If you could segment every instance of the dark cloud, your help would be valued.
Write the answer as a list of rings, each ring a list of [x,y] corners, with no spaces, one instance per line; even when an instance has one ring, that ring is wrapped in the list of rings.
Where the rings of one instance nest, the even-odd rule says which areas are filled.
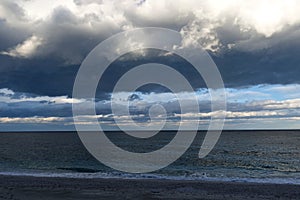
[[[300,69],[299,65],[300,61],[298,54],[300,50],[299,42],[296,41],[288,45],[284,43],[272,48],[268,48],[253,52],[247,52],[234,50],[228,51],[220,55],[211,54],[221,73],[226,87],[243,87],[260,84],[286,84],[299,83]],[[71,96],[73,85],[79,65],[73,65],[67,66],[61,65],[62,60],[48,59],[28,59],[12,58],[8,56],[0,56],[1,61],[0,76],[0,88],[9,88],[19,92],[34,93],[38,95],[46,95],[53,96],[66,95]],[[127,71],[133,67],[142,64],[153,62],[165,64],[173,67],[183,74],[191,83],[195,89],[205,87],[205,85],[201,78],[189,63],[176,56],[163,56],[157,57],[159,53],[149,52],[149,56],[131,59],[129,55],[125,55],[111,65],[101,80],[101,87],[98,88],[98,97],[102,96],[112,91],[114,85],[119,78]],[[155,85],[149,85],[139,89],[145,93],[151,91],[162,92],[166,92],[166,89]]]
[[[12,27],[7,24],[5,19],[0,19],[0,52],[3,51],[4,51],[18,44],[23,41],[28,37],[30,36],[30,33],[27,31],[17,27]],[[3,58],[2,60],[1,58],[1,64],[2,62]]]
[[[0,112],[0,117],[12,117],[10,118],[17,117],[32,117],[36,116],[45,117],[53,117],[51,116],[60,117],[68,117],[72,116],[71,104],[56,104],[54,103],[52,104],[48,102],[34,102],[26,101],[28,102],[8,103],[0,103],[1,113]]]
[[[299,66],[300,60],[298,53],[300,50],[300,44],[299,39],[294,39],[292,40],[285,40],[274,46],[268,46],[262,49],[254,51],[245,51],[231,50],[219,56],[213,55],[213,58],[221,73],[226,86],[229,87],[240,87],[261,84],[286,84],[299,83],[300,70]]]
[[[60,66],[59,61],[51,60],[41,60],[43,59],[33,60],[13,59],[7,56],[0,56],[0,58],[2,57],[5,65],[0,68],[0,88],[8,88],[18,92],[33,93],[37,95],[45,95],[54,96],[67,95],[71,96],[74,79],[76,75],[79,66]]]

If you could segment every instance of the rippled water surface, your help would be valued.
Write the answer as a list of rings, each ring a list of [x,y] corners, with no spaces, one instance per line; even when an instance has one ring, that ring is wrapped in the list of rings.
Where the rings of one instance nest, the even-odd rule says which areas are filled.
[[[116,171],[109,168],[103,165],[93,158],[85,149],[75,132],[54,132],[32,133],[0,133],[0,173],[5,174],[48,176],[60,176],[93,178],[98,177],[152,178],[196,179],[239,180],[266,181],[286,183],[295,183],[300,184],[300,131],[224,131],[219,141],[213,151],[206,157],[202,159],[198,159],[198,154],[205,132],[199,132],[193,144],[185,154],[173,164],[161,170],[148,174],[129,174]],[[160,148],[168,143],[174,136],[176,132],[162,132],[155,136],[149,139],[135,139],[119,132],[108,132],[108,137],[118,146],[129,151],[140,152],[149,152]]]

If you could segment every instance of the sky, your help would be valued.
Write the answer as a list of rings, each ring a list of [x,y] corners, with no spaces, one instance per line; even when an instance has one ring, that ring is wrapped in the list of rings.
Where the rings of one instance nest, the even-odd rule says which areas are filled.
[[[79,121],[89,127],[93,127],[89,120],[94,117],[108,130],[116,130],[114,119],[118,118],[121,123],[129,126],[130,118],[141,124],[159,122],[162,117],[160,112],[153,113],[154,119],[149,122],[149,109],[154,105],[160,104],[166,108],[167,124],[165,129],[174,129],[180,120],[188,127],[195,120],[199,121],[199,129],[206,129],[212,116],[217,117],[222,113],[226,115],[225,129],[300,129],[300,107],[300,14],[300,4],[295,0],[255,0],[251,1],[231,0],[225,1],[209,0],[128,0],[122,1],[108,0],[0,0],[0,131],[51,130],[74,130],[74,123],[72,113],[72,103],[83,107],[88,100],[72,98],[72,88],[78,70],[83,60],[96,45],[117,33],[143,27],[161,27],[178,31],[182,37],[182,45],[186,47],[199,45],[207,51],[217,65],[224,82],[227,100],[227,110],[211,112],[209,91],[187,66],[188,64],[176,57],[151,51],[137,57],[132,54],[126,55],[116,61],[107,75],[106,87],[98,89],[95,103],[97,112],[97,116],[82,116]],[[113,70],[128,65],[132,66],[153,61],[160,61],[174,66],[187,74],[197,95],[200,107],[200,113],[187,112],[181,114],[175,95],[160,87],[147,87],[133,93],[119,92],[116,104],[121,107],[131,105],[131,116],[112,114],[110,107],[110,81],[120,76],[121,70]],[[188,105],[191,95],[183,91],[177,94]]]

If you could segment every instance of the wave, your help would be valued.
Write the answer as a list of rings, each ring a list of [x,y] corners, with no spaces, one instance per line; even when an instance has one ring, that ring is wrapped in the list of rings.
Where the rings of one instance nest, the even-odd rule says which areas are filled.
[[[55,169],[62,170],[71,171],[75,172],[86,173],[96,173],[101,171],[99,170],[97,170],[88,168],[84,168],[68,167],[60,167]]]
[[[0,175],[17,176],[45,177],[67,178],[84,179],[94,179],[98,178],[105,179],[150,179],[167,180],[198,181],[225,182],[253,183],[277,184],[287,184],[300,185],[300,178],[251,178],[229,177],[209,177],[204,174],[193,174],[185,176],[172,176],[157,174],[133,174],[118,172],[83,172],[85,173],[79,172],[60,173],[46,172],[0,172]],[[72,170],[78,170],[77,168]]]

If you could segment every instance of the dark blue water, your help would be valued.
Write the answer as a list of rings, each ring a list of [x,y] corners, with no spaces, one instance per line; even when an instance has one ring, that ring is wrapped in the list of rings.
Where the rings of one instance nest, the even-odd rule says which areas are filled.
[[[0,174],[26,175],[39,176],[51,176],[97,178],[98,177],[147,178],[190,179],[236,181],[291,183],[300,184],[300,131],[224,131],[219,141],[211,153],[203,159],[198,159],[198,153],[205,133],[199,132],[194,142],[187,152],[179,159],[169,166],[158,171],[147,174],[130,174],[117,171],[105,166],[92,157],[86,150],[75,132],[13,133],[0,133]],[[130,140],[125,134],[115,132],[107,134],[111,140],[124,149],[138,152],[141,148],[144,151],[151,151],[159,148],[168,143],[174,136],[175,132],[163,132],[147,141],[145,140]]]

